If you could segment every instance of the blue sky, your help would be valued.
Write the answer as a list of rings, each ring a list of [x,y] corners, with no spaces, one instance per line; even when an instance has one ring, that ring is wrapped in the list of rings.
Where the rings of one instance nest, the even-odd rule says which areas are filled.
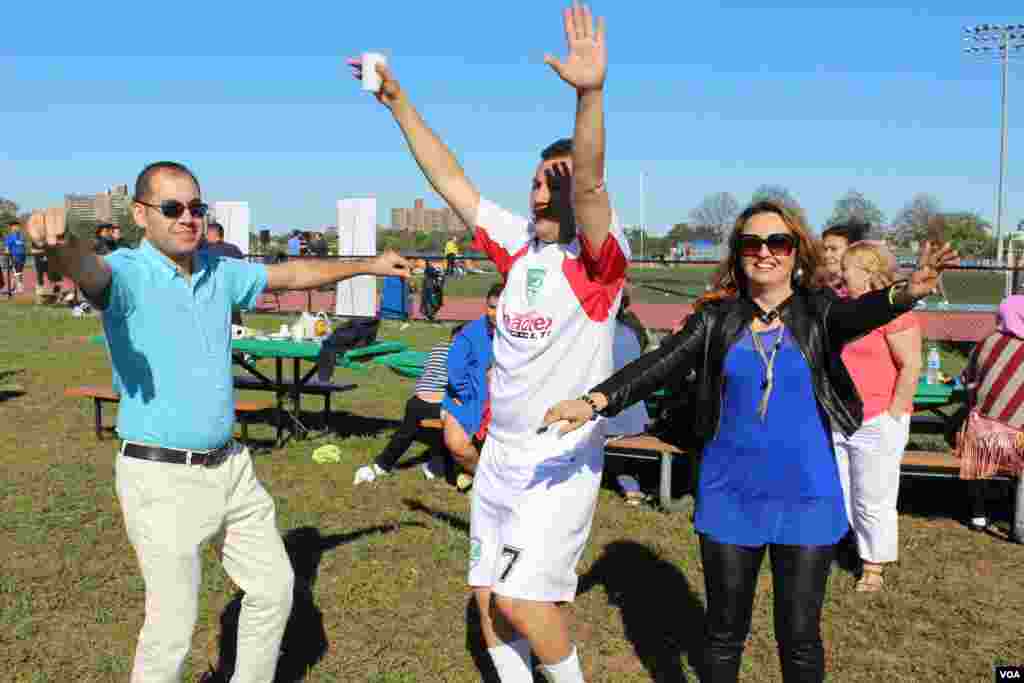
[[[575,96],[542,62],[543,52],[565,53],[557,0],[521,0],[510,3],[233,3],[17,3],[5,8],[6,37],[0,53],[0,193],[27,209],[61,202],[65,192],[97,192],[114,183],[131,182],[145,163],[163,158],[187,162],[199,175],[206,198],[249,201],[255,227],[312,227],[333,223],[335,199],[371,195],[379,199],[378,222],[389,223],[389,210],[423,196],[431,207],[441,205],[411,159],[391,117],[348,76],[342,57],[368,49],[386,49],[398,77],[426,118],[458,155],[481,192],[514,210],[525,211],[529,182],[540,147],[571,132]],[[916,192],[934,193],[947,210],[969,210],[993,219],[999,154],[999,67],[970,59],[961,53],[961,26],[978,23],[1024,23],[1024,6],[1014,1],[965,3],[931,0],[927,10],[875,2],[761,4],[754,2],[626,2],[596,2],[593,9],[607,18],[611,67],[607,87],[609,185],[623,222],[662,226],[684,219],[706,194],[729,190],[743,203],[762,182],[788,186],[817,226],[826,220],[836,199],[852,187],[877,203],[890,220]],[[1006,226],[1024,218],[1024,60],[1011,65]]]

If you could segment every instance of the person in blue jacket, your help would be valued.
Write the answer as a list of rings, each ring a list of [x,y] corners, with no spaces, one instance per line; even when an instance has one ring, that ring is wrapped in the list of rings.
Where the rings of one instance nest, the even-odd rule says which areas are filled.
[[[23,278],[23,271],[27,256],[26,242],[21,229],[20,221],[14,220],[9,223],[9,233],[4,240],[4,244],[11,259],[12,276],[15,293],[20,293],[24,291]]]
[[[448,358],[448,385],[442,404],[445,444],[455,460],[469,474],[474,471],[486,433],[487,421],[486,417],[489,394],[487,382],[488,373],[493,363],[493,339],[498,302],[503,286],[497,283],[489,291],[487,297],[487,311],[484,316],[466,325],[453,341]],[[472,481],[467,476],[460,476],[457,482],[459,489],[466,490]]]

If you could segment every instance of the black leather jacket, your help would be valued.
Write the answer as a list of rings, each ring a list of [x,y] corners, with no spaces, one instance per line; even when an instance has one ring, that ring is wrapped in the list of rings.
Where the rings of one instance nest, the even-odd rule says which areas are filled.
[[[671,393],[678,391],[692,370],[696,373],[696,399],[693,429],[698,441],[707,442],[717,434],[723,389],[723,364],[729,349],[742,337],[755,315],[756,305],[743,297],[707,303],[689,317],[683,329],[664,340],[659,348],[639,358],[593,389],[607,397],[609,406],[601,413],[610,417],[666,386]],[[840,355],[844,345],[907,312],[911,307],[890,305],[888,288],[869,293],[855,300],[839,299],[824,292],[799,290],[779,309],[782,321],[792,334],[811,369],[816,400],[837,428],[849,436],[860,427],[863,417],[862,401]],[[693,441],[687,436],[680,436],[679,442]]]

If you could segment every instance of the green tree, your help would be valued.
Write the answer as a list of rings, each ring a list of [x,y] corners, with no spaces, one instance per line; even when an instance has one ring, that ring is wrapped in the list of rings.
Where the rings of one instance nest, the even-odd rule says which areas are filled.
[[[95,233],[97,222],[95,219],[84,218],[76,214],[68,214],[66,221],[66,227],[67,231],[74,235],[80,240],[90,242],[95,239]]]
[[[933,226],[933,230],[942,231],[934,236],[944,239],[952,244],[962,256],[970,258],[994,258],[996,253],[996,243],[992,233],[992,226],[977,214],[970,212],[954,212],[941,215]]]
[[[115,217],[113,222],[117,224],[121,229],[122,240],[132,247],[137,246],[144,236],[144,229],[135,223],[132,211],[130,205],[123,208],[121,212]]]
[[[9,221],[17,218],[18,214],[18,205],[13,201],[0,197],[0,237],[4,236],[7,231],[7,225]]]
[[[885,216],[876,204],[854,189],[850,189],[847,193],[836,201],[832,214],[826,222],[827,226],[853,221],[857,221],[870,225],[873,231],[879,231],[885,222]]]

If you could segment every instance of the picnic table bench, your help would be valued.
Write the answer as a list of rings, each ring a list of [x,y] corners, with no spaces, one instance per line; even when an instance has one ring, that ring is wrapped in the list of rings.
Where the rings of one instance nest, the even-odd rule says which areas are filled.
[[[652,435],[644,434],[609,438],[605,445],[605,454],[640,460],[660,461],[659,488],[659,505],[666,512],[670,513],[679,510],[681,506],[681,499],[672,499],[672,472],[674,460],[679,457],[689,457],[691,485],[696,486],[699,463],[699,453],[682,450]]]
[[[65,397],[93,399],[94,405],[94,419],[95,433],[98,440],[103,440],[103,431],[113,431],[113,427],[104,426],[102,416],[103,404],[108,403],[118,404],[121,398],[120,393],[109,387],[90,385],[67,387],[64,392]],[[235,414],[240,426],[240,440],[244,443],[248,443],[248,426],[244,416],[267,409],[270,405],[257,402],[241,400],[235,400]]]

